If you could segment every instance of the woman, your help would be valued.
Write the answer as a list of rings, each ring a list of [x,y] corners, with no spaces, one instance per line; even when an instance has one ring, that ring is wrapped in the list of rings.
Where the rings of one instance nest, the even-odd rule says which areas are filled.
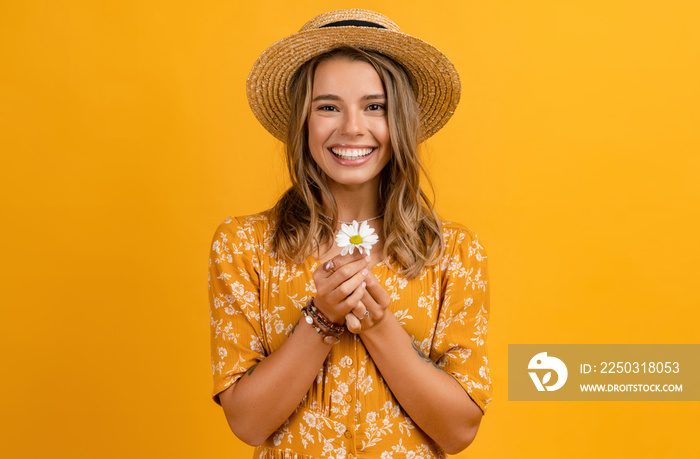
[[[296,33],[274,44],[259,57],[248,80],[248,99],[257,118],[272,134],[285,142],[292,185],[273,209],[251,216],[227,219],[217,228],[212,245],[209,280],[215,401],[222,406],[232,431],[246,443],[257,446],[255,458],[438,457],[464,450],[473,440],[491,395],[486,346],[488,299],[486,254],[473,233],[461,225],[440,221],[421,188],[417,144],[440,129],[452,114],[459,98],[459,79],[450,61],[431,45],[407,35],[385,16],[362,10],[341,10],[317,16]]]

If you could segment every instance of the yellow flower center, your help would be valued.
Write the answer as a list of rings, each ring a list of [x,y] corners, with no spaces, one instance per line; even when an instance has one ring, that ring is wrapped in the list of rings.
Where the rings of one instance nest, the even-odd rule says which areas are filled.
[[[354,235],[350,237],[350,243],[354,244],[355,245],[361,244],[363,241],[362,237],[358,235]]]

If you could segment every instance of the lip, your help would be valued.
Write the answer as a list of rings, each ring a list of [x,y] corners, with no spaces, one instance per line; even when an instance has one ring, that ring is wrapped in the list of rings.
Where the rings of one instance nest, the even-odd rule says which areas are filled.
[[[333,159],[339,164],[345,166],[351,167],[355,167],[363,165],[370,161],[377,151],[379,147],[372,145],[362,145],[336,144],[328,147],[326,149]],[[357,149],[365,149],[370,148],[373,150],[368,155],[357,159],[344,159],[337,156],[332,152],[332,148]]]

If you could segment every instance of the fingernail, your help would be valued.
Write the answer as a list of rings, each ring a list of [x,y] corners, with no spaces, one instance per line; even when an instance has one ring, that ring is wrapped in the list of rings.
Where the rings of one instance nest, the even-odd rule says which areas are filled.
[[[366,276],[368,272],[366,269],[363,269],[362,274],[364,276]]]
[[[369,262],[371,258],[370,257],[369,255],[365,257],[365,259],[368,263]]]
[[[366,288],[366,282],[362,282],[362,288]]]

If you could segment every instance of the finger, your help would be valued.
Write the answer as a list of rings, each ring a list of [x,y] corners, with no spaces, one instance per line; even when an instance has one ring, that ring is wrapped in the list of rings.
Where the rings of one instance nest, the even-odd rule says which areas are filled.
[[[360,319],[352,312],[357,309],[361,309],[365,312],[366,308],[359,299],[357,305],[345,316],[346,326],[350,332],[356,334],[362,332],[362,323]],[[349,303],[350,302],[354,304],[355,298],[365,294],[366,292],[364,289],[364,283],[357,290],[349,299]]]
[[[343,267],[341,271],[336,272],[333,276],[329,281],[331,291],[328,295],[329,301],[333,303],[339,303],[353,293],[365,279],[369,272],[366,268],[366,264],[363,259],[359,261],[349,264]],[[343,277],[349,274],[351,274],[349,278]]]
[[[345,317],[346,322],[345,323],[347,328],[351,333],[356,334],[362,332],[362,325],[359,319],[352,313],[348,313]]]
[[[322,265],[323,270],[327,273],[327,277],[328,277],[334,273],[335,266],[332,260],[329,260]]]
[[[365,310],[368,311],[371,317],[375,317],[382,312],[384,308],[378,304],[366,288],[365,287],[365,292],[360,301],[365,307]]]
[[[316,283],[317,294],[314,300],[317,308],[334,323],[341,323],[345,316],[357,303],[361,298],[365,291],[364,286],[360,287],[369,271],[365,268],[358,272],[341,284],[333,288],[333,280],[326,279]]]
[[[344,315],[351,313],[353,309],[357,308],[362,298],[366,294],[365,283],[361,282],[355,290],[338,304],[339,311]]]
[[[350,256],[340,258],[336,257],[324,263],[314,272],[315,280],[321,280],[326,279],[334,281],[329,286],[329,291],[335,288],[358,271],[367,265],[367,260],[362,258],[357,260],[349,259]],[[318,273],[323,273],[319,275]]]
[[[363,255],[356,251],[352,254],[342,255],[338,255],[334,257],[325,264],[331,264],[333,272],[337,271],[344,266],[367,257]]]
[[[322,264],[313,272],[313,278],[319,293],[331,292],[346,280],[367,265],[367,261],[363,259],[356,260],[348,262],[349,257],[343,257],[347,259],[338,261],[337,257]],[[354,290],[355,286],[350,290]]]
[[[334,272],[333,261],[329,260],[316,268],[312,274],[313,280],[317,284],[321,281],[328,279]]]
[[[379,283],[376,278],[373,274],[369,273],[365,280],[366,284],[366,289],[372,297],[375,303],[383,309],[389,306],[390,300],[390,295]]]
[[[386,306],[379,305],[368,291],[363,297],[362,300],[369,312],[369,316],[363,320],[363,330],[367,330],[383,320],[387,314],[392,314],[391,310]]]
[[[364,305],[362,300],[358,301],[358,306],[352,309],[351,313],[357,317],[360,321],[367,317],[368,313],[368,308]],[[363,298],[370,296],[366,292],[363,296]]]
[[[337,258],[339,257],[334,257],[334,258],[325,262],[321,266],[321,270],[326,274],[326,278],[331,276],[335,271],[335,270],[339,268],[344,264],[345,264],[344,260]]]

